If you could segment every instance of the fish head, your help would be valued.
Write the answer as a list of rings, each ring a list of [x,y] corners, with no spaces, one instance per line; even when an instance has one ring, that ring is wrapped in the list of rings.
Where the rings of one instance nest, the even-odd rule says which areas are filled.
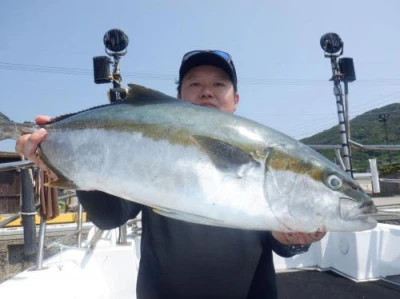
[[[265,196],[274,214],[286,231],[314,232],[319,231],[359,231],[371,229],[377,225],[374,216],[376,208],[367,193],[363,191],[358,182],[353,179],[350,175],[343,171],[339,167],[323,157],[313,153],[313,155],[302,155],[298,156],[283,154],[279,154],[269,159],[269,165],[266,175],[264,187]]]
[[[331,217],[327,218],[327,224],[332,230],[343,231],[359,231],[371,229],[375,227],[377,223],[375,218],[373,216],[377,214],[377,209],[369,195],[363,190],[358,182],[351,177],[351,175],[336,168],[330,167],[325,167],[321,181],[324,185],[328,193],[331,193],[331,200],[338,207],[330,211]]]

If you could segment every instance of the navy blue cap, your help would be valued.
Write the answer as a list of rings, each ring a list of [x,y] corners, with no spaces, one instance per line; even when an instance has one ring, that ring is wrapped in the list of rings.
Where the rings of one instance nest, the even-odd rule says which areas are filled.
[[[236,72],[231,56],[227,53],[222,51],[216,50],[197,50],[186,53],[183,57],[182,62],[179,71],[178,91],[180,91],[181,84],[184,77],[189,71],[195,67],[205,65],[211,65],[219,68],[226,72],[230,78],[233,84],[234,90],[237,91],[237,77]]]

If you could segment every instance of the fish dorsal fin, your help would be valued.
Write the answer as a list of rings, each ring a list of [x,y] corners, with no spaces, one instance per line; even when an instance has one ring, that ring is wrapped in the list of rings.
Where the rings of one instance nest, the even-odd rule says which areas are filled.
[[[234,145],[228,143],[221,140],[206,136],[198,135],[193,135],[192,137],[202,150],[204,150],[217,168],[224,170],[235,168],[241,168],[245,165],[255,165],[259,164],[253,157],[252,155],[239,148]]]
[[[144,100],[140,104],[152,103],[157,102],[179,101],[178,99],[174,98],[163,93],[143,86],[132,83],[128,84],[129,88],[130,87],[127,91],[127,97],[122,101],[118,101],[111,103],[96,106],[77,112],[67,114],[58,116],[54,118],[49,122],[46,123],[46,125],[52,124],[57,122],[87,111],[93,110],[111,105],[117,105],[131,102],[133,104],[139,102],[139,100]]]
[[[129,83],[131,84],[128,84],[129,88],[127,96],[124,100],[131,101],[135,101],[140,99],[144,99],[153,101],[155,100],[159,101],[161,100],[165,102],[166,101],[178,101],[177,99],[167,95],[161,92],[139,85],[133,83]]]

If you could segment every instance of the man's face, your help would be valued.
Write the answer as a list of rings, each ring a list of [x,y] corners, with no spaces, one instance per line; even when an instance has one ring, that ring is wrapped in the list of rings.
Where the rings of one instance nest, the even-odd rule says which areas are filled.
[[[197,105],[221,110],[227,112],[235,112],[239,100],[239,96],[235,91],[232,83],[228,75],[222,69],[208,65],[202,65],[204,66],[199,66],[192,69],[185,75],[182,81],[181,92],[177,97]]]

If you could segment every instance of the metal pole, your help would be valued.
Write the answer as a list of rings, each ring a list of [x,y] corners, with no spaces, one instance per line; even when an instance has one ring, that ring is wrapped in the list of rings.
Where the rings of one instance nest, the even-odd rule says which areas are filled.
[[[344,81],[344,87],[345,109],[345,117],[346,121],[347,135],[347,139],[349,140],[351,138],[350,127],[349,108],[348,99],[348,83],[345,79]],[[351,148],[350,149],[351,151]]]
[[[21,176],[21,192],[22,198],[21,213],[23,227],[24,241],[24,254],[26,257],[30,257],[36,254],[36,232],[35,215],[36,215],[34,199],[34,189],[32,180],[30,170],[26,168],[21,169],[20,178]]]
[[[39,236],[38,247],[37,251],[38,251],[36,258],[36,270],[40,270],[43,268],[44,250],[45,237],[46,229],[47,224],[46,219],[42,214],[40,219]],[[43,183],[41,179],[40,173],[40,169],[39,172],[37,176],[37,183],[39,187],[38,189],[37,187],[37,197],[39,198],[39,202],[41,199],[41,192],[43,192],[42,188],[40,188],[41,184]]]
[[[353,176],[351,162],[350,149],[348,139],[348,135],[346,125],[345,106],[344,108],[343,94],[341,84],[341,80],[340,76],[341,76],[337,62],[336,58],[335,56],[331,56],[332,75],[333,73],[332,79],[334,83],[334,87],[333,89],[336,100],[338,116],[341,142],[342,146],[343,160],[346,172],[350,173],[351,176]]]
[[[83,215],[83,208],[81,204],[79,202],[78,207],[78,216],[77,231],[78,229],[77,242],[78,243],[77,245],[80,249],[81,245],[82,231]]]
[[[46,221],[45,217],[41,217],[40,227],[39,231],[39,235],[38,252],[36,262],[36,270],[40,270],[42,269],[44,250],[44,246],[46,227]]]
[[[124,224],[119,227],[119,235],[118,244],[126,244],[127,242],[127,223]]]
[[[345,170],[346,169],[344,164],[343,161],[343,160],[340,154],[340,149],[335,149],[335,155],[340,166],[342,170]]]
[[[345,110],[345,124],[346,136],[346,140],[348,148],[349,154],[349,163],[351,174],[352,178],[353,176],[353,168],[351,158],[352,154],[349,140],[350,140],[351,136],[350,123],[349,111],[348,94],[348,81],[346,80],[342,81],[344,82]]]

